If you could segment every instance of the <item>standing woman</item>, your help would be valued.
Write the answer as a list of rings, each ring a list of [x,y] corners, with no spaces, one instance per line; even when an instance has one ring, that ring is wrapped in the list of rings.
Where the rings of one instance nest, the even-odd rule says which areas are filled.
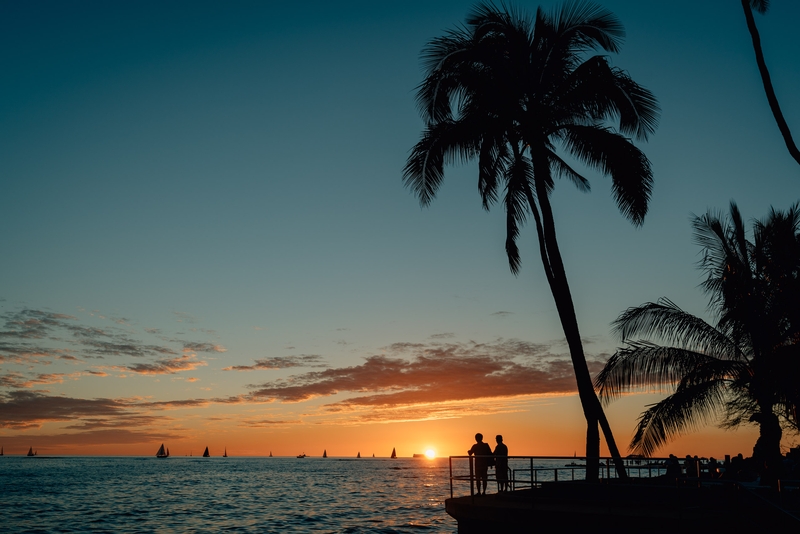
[[[502,435],[497,435],[496,438],[497,445],[494,449],[496,476],[498,487],[498,492],[509,491],[508,470],[508,447],[504,444]]]

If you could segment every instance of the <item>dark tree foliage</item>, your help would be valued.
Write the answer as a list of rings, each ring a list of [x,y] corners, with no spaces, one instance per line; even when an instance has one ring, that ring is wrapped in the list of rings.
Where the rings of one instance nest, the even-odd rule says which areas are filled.
[[[706,423],[718,422],[723,426],[734,427],[751,421],[759,426],[760,434],[753,451],[753,456],[773,465],[780,456],[782,429],[786,427],[798,430],[798,407],[800,400],[800,209],[796,204],[785,212],[772,210],[765,220],[754,222],[752,236],[749,240],[737,205],[732,203],[729,219],[724,220],[714,213],[694,218],[695,239],[703,250],[701,265],[707,276],[703,288],[710,297],[709,308],[716,320],[715,326],[682,310],[666,298],[626,310],[614,323],[614,328],[626,345],[610,359],[595,381],[601,398],[611,399],[628,390],[645,387],[673,392],[662,401],[649,407],[640,417],[631,446],[638,453],[649,455],[672,439]]]

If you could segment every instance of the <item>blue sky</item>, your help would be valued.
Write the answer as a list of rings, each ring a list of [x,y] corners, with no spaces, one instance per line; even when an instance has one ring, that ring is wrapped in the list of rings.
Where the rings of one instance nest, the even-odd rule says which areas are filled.
[[[502,210],[481,211],[473,165],[451,166],[436,201],[424,210],[401,182],[402,167],[423,126],[414,105],[414,89],[423,77],[418,54],[427,41],[462,22],[472,2],[307,2],[295,5],[269,2],[0,3],[0,225],[3,229],[0,304],[7,333],[25,310],[69,316],[42,337],[6,337],[60,353],[0,361],[0,396],[22,391],[78,399],[146,397],[163,401],[232,398],[317,369],[358,368],[373,355],[414,359],[399,347],[458,348],[463,356],[479,345],[492,354],[505,353],[509,339],[537,346],[546,361],[566,357],[561,331],[536,252],[535,232],[525,227],[521,241],[524,267],[517,278],[508,271]],[[659,97],[662,123],[650,142],[641,146],[653,163],[656,185],[645,226],[635,229],[615,210],[607,178],[592,175],[592,193],[583,194],[560,182],[552,199],[561,244],[589,357],[601,362],[616,346],[608,325],[624,309],[665,295],[692,313],[706,313],[689,218],[737,201],[746,217],[763,217],[771,206],[783,209],[799,199],[800,169],[788,155],[766,103],[739,1],[601,1],[623,21],[628,35],[622,51],[611,60]],[[774,83],[789,124],[800,136],[799,45],[794,37],[800,6],[791,0],[774,0],[766,16],[755,15]],[[76,339],[71,324],[100,329],[100,337],[171,349],[173,353],[100,353]],[[311,406],[355,394],[320,394],[305,405],[270,403],[279,420],[305,421]],[[0,429],[0,437],[20,437],[20,432],[60,434],[66,421],[42,417],[33,427]],[[130,370],[168,360],[196,363],[154,375]],[[293,364],[239,373],[222,369],[288,357]],[[640,407],[619,420],[626,436]],[[513,3],[532,13],[536,3]],[[61,376],[29,385],[39,375]],[[374,391],[399,385],[378,381]]]

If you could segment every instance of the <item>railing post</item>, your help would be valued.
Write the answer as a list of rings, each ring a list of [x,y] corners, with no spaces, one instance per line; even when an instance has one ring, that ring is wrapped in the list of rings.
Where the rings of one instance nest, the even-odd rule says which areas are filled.
[[[470,454],[469,458],[469,462],[470,482],[470,494],[474,502],[474,477],[473,462],[473,458]]]
[[[554,471],[554,482],[558,482],[558,468],[555,468]]]
[[[535,488],[534,487],[535,475],[538,474],[534,472],[533,465],[533,457],[531,457],[530,460],[530,471],[531,489]]]
[[[452,461],[452,457],[449,457],[449,461],[450,479],[450,486],[451,500],[453,497],[453,478]]]

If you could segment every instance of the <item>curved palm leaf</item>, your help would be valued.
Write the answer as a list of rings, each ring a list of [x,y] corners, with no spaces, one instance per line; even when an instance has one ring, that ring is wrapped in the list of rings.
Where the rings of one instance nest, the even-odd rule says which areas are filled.
[[[658,403],[650,407],[640,416],[635,433],[630,445],[632,451],[649,457],[659,448],[676,437],[717,419],[725,408],[725,381],[717,380],[682,388]]]
[[[579,159],[588,165],[598,169],[612,178],[612,194],[621,213],[634,224],[638,226],[642,224],[647,211],[653,184],[653,176],[649,161],[639,149],[619,134],[603,128],[573,124],[562,126],[558,132],[568,150]]]
[[[619,123],[619,131],[626,135],[631,135],[640,140],[645,140],[656,130],[659,119],[659,107],[653,94],[635,82],[623,71],[611,67],[606,56],[595,56],[586,60],[573,70],[558,89],[559,109],[572,114],[568,121],[581,123],[584,117],[589,117],[595,122],[611,119]]]
[[[595,384],[601,399],[607,402],[634,388],[649,387],[657,391],[676,388],[683,384],[687,385],[713,380],[727,380],[739,375],[745,370],[741,362],[723,359],[687,349],[658,345],[643,341],[630,343],[623,349],[618,350],[608,361],[604,368],[595,379]]]
[[[612,324],[612,331],[624,341],[639,336],[653,338],[664,343],[708,354],[726,354],[726,359],[737,360],[745,359],[746,355],[741,348],[722,332],[703,320],[684,311],[668,299],[662,298],[655,303],[647,303],[637,307],[627,309]]]

